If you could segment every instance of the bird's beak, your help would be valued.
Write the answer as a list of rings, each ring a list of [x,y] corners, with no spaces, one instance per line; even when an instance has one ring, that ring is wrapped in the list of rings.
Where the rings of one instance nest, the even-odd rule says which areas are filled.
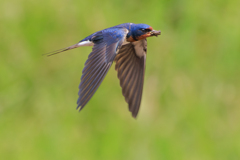
[[[160,31],[153,30],[150,32],[151,36],[155,36],[158,37],[156,36],[161,35],[161,31],[159,30]]]

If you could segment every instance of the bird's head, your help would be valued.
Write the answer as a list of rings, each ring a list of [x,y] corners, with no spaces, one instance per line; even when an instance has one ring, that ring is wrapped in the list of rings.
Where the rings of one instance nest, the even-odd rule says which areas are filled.
[[[155,36],[157,36],[161,34],[161,31],[152,30],[154,29],[150,26],[146,24],[132,24],[130,31],[128,34],[127,39],[127,41],[131,42],[140,40],[144,39],[148,37]]]

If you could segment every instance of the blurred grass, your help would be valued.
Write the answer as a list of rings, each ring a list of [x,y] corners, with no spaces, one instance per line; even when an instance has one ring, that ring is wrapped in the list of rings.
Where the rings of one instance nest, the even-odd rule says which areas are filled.
[[[173,1],[165,0],[133,1],[119,0],[112,1],[102,0],[78,1],[74,0],[68,1],[44,0],[40,1],[26,0],[12,1],[0,0],[0,74],[0,159],[82,159],[86,160],[99,159],[122,159],[207,160],[240,160],[240,62],[240,9],[240,1],[212,0],[195,1],[185,0]],[[148,39],[148,50],[143,98],[139,115],[136,121],[131,117],[121,92],[116,72],[112,67],[99,89],[84,109],[79,114],[75,109],[79,82],[84,63],[91,50],[90,46],[81,48],[47,58],[40,55],[47,52],[74,44],[95,31],[126,22],[145,23],[162,32],[161,37]]]

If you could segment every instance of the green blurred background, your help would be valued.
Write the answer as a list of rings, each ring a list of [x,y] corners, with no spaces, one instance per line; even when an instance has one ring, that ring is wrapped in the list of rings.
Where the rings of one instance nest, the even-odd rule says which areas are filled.
[[[240,26],[240,0],[203,0],[199,1],[183,0],[174,1],[170,0],[116,0],[112,1],[104,0],[22,0],[14,1],[0,0],[0,7],[0,152],[0,160],[19,160],[17,159],[34,160],[50,159],[83,160],[107,159],[114,160],[130,159],[138,160],[240,160]],[[80,113],[75,109],[81,73],[88,55],[91,51],[91,47],[83,47],[50,57],[43,57],[43,53],[72,45],[96,31],[126,22],[150,24],[154,29],[162,30],[162,35],[157,38],[148,38],[148,49],[143,97],[139,114],[137,119],[132,118],[122,95],[116,71],[112,67],[98,90],[88,104]]]

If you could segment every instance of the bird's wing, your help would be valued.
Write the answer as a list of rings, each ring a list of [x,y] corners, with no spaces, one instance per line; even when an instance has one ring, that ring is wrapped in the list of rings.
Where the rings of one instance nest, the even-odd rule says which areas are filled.
[[[147,45],[147,41],[148,40],[145,39],[138,41],[127,44],[122,46],[119,51],[118,55],[115,58],[116,64],[115,69],[118,73],[118,77],[120,81],[120,84],[122,88],[122,94],[124,95],[125,99],[129,106],[129,111],[132,112],[132,116],[135,117],[137,116],[139,110],[142,94],[144,78],[145,66],[146,57]]]
[[[78,92],[79,97],[77,103],[78,104],[77,109],[80,108],[80,110],[84,107],[93,95],[101,83],[112,64],[113,61],[116,55],[123,43],[128,32],[129,31],[125,28],[109,28],[96,33],[91,39],[91,40],[94,44],[92,51],[89,55],[87,61],[85,62],[85,66],[82,72],[81,82],[79,86],[79,94]]]

